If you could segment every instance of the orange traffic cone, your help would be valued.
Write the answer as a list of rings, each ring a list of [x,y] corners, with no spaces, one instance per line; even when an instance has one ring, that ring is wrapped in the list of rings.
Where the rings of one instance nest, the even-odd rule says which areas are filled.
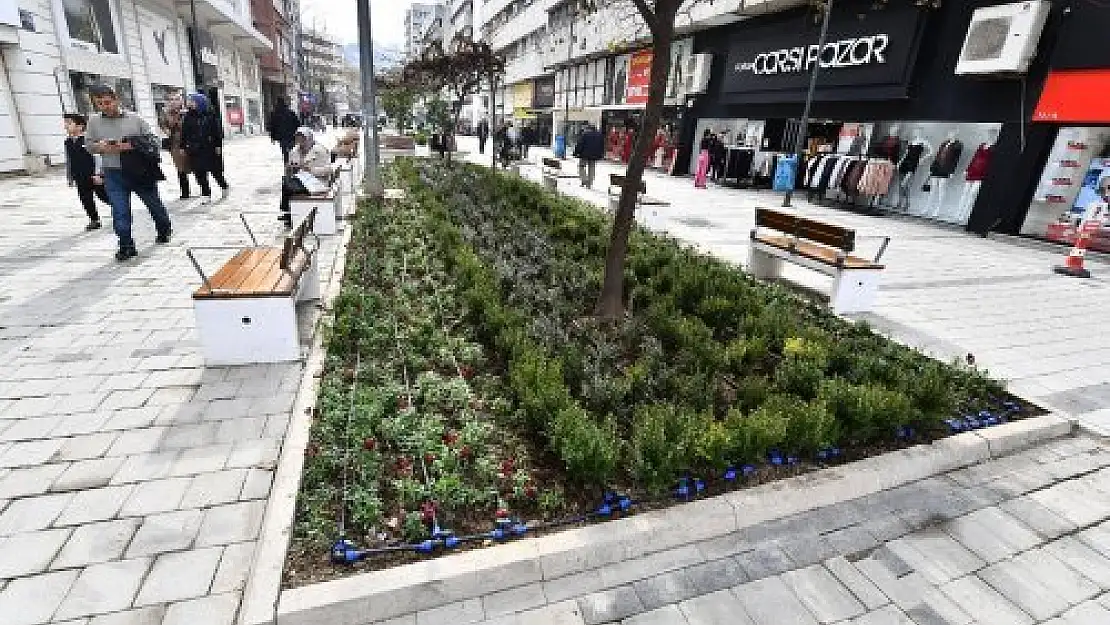
[[[1080,227],[1076,235],[1076,240],[1072,248],[1066,257],[1064,265],[1053,267],[1056,273],[1073,277],[1090,278],[1091,274],[1084,266],[1085,255],[1092,233],[1099,225],[1094,222],[1087,222]]]

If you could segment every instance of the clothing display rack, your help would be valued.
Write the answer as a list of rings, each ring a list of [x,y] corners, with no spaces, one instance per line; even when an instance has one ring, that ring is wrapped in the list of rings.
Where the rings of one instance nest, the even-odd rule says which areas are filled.
[[[880,200],[887,196],[896,169],[894,163],[887,158],[846,154],[827,154],[811,158],[804,164],[802,181],[809,201],[848,210],[870,214],[878,214]]]

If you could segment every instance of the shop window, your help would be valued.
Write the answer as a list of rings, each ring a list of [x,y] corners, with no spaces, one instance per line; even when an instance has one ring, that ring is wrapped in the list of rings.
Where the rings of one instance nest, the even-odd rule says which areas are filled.
[[[110,0],[62,0],[63,9],[70,39],[74,45],[100,53],[119,54],[119,48]]]
[[[1073,243],[1078,229],[1092,205],[1105,201],[1100,192],[1102,180],[1110,177],[1110,127],[1068,127],[1061,129],[1048,159],[1021,230],[1021,234],[1068,244]],[[1091,249],[1110,253],[1110,224],[1104,220],[1090,243]]]

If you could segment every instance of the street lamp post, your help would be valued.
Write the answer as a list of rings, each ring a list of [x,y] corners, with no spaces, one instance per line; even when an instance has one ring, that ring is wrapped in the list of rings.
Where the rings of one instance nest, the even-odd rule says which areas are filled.
[[[817,59],[813,66],[799,132],[794,150],[795,158],[795,175],[791,185],[784,196],[783,207],[791,207],[793,192],[800,174],[802,165],[802,157],[807,136],[815,90],[821,65],[821,59],[828,37],[828,31],[832,8],[833,0],[825,0],[825,8],[821,32],[819,38]]]
[[[201,61],[200,46],[196,4],[196,0],[190,0],[191,23],[192,35],[190,39],[190,52],[192,59],[194,72],[195,92],[201,92],[204,82]]]
[[[376,87],[374,77],[374,60],[370,0],[357,0],[359,30],[362,97],[363,131],[362,143],[364,152],[364,185],[367,192],[374,197],[380,197],[383,191],[379,167],[379,156],[376,97]]]

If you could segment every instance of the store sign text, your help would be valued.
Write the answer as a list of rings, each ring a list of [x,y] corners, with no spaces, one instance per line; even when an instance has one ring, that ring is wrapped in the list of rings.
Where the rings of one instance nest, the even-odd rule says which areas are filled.
[[[757,54],[753,61],[736,63],[733,69],[739,73],[750,72],[756,75],[777,75],[809,72],[819,60],[822,69],[833,69],[857,67],[875,64],[884,64],[888,61],[886,54],[890,44],[890,37],[884,33],[827,43],[822,50],[816,45],[793,47]]]

